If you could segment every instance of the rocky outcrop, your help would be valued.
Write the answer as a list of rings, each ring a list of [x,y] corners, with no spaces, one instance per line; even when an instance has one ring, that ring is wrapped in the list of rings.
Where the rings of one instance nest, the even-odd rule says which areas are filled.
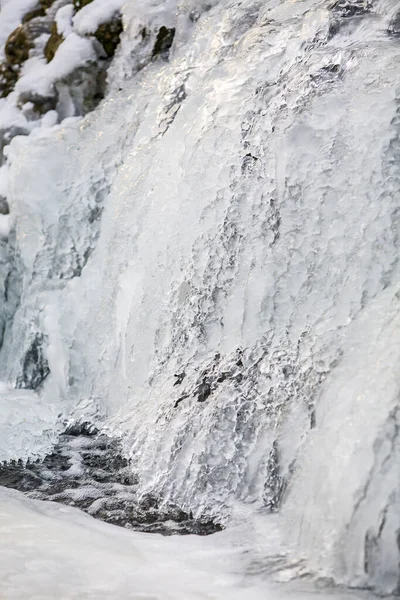
[[[101,44],[105,52],[109,58],[113,57],[118,46],[120,41],[120,37],[122,33],[123,29],[122,20],[121,15],[117,14],[110,22],[106,23],[100,25],[95,33],[95,37]]]
[[[25,465],[18,463],[0,465],[0,485],[18,490],[35,499],[50,500],[80,508],[94,517],[112,524],[149,533],[153,532],[165,535],[180,534],[191,534],[206,535],[222,529],[219,524],[205,518],[195,519],[191,513],[184,511],[176,505],[163,503],[162,499],[150,494],[139,497],[137,493],[138,480],[133,472],[132,467],[123,455],[119,440],[107,438],[87,423],[70,425],[52,451],[42,462],[32,462]]]
[[[49,63],[54,57],[57,50],[61,44],[64,38],[57,30],[57,24],[54,22],[51,27],[51,32],[50,37],[46,45],[44,51],[44,55]]]
[[[172,45],[175,35],[175,28],[169,28],[162,26],[159,30],[157,36],[156,41],[153,48],[152,55],[153,60],[159,56],[167,56]]]
[[[94,0],[73,0],[73,4],[75,8],[77,11],[89,4]]]
[[[5,45],[5,53],[7,60],[10,65],[20,65],[29,58],[29,51],[33,48],[33,43],[25,26],[21,25],[10,35]]]
[[[44,343],[45,339],[42,333],[36,333],[25,355],[22,367],[22,371],[17,380],[16,387],[19,388],[35,390],[39,388],[50,372],[48,362],[44,352]]]

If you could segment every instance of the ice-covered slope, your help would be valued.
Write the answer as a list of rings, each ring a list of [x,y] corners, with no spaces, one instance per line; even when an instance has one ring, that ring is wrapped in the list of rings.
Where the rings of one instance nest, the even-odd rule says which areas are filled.
[[[389,427],[397,400],[397,342],[381,363],[374,363],[375,352],[382,353],[391,334],[397,340],[399,221],[399,112],[400,54],[395,1],[329,3],[325,0],[203,3],[128,1],[123,9],[125,32],[108,74],[109,96],[84,119],[43,123],[28,136],[15,138],[7,149],[7,199],[10,206],[11,232],[4,250],[5,327],[1,355],[1,378],[19,386],[31,388],[63,418],[85,417],[123,435],[143,492],[152,491],[194,513],[228,516],[237,500],[277,511],[286,492],[288,516],[300,524],[300,547],[314,568],[348,583],[394,591],[399,569],[387,579],[386,564],[398,565],[397,528],[377,536],[386,514],[398,522],[397,448]],[[371,457],[380,443],[389,445],[386,483],[380,485],[381,470]],[[365,391],[358,379],[366,364],[373,378]],[[320,471],[345,473],[344,482],[335,474],[321,480]],[[324,556],[319,551],[328,538],[332,543]],[[352,523],[352,509],[360,504],[364,504]],[[353,351],[354,336],[361,341]]]

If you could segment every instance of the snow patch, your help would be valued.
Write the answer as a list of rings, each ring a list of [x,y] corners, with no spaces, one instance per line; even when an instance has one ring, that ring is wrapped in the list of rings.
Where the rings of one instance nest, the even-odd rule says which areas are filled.
[[[95,0],[81,9],[75,16],[73,20],[74,26],[74,30],[78,33],[82,35],[93,33],[96,31],[101,24],[109,22],[117,12],[121,10],[125,0]]]
[[[57,27],[57,32],[65,37],[72,32],[72,20],[74,13],[74,8],[73,4],[67,4],[59,9],[56,14],[55,19]]]
[[[48,64],[44,58],[33,58],[27,61],[24,65],[22,75],[16,85],[16,91],[20,94],[29,93],[44,97],[52,93],[55,82],[60,80],[67,76],[76,69],[95,60],[97,56],[91,40],[83,38],[73,32],[67,36],[58,49],[52,61]]]

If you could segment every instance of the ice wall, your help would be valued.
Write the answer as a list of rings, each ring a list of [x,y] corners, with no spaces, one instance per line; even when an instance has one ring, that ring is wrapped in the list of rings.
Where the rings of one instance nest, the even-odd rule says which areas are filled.
[[[384,299],[398,279],[399,101],[400,47],[395,29],[396,3],[388,0],[373,3],[277,2],[161,3],[127,2],[124,15],[125,28],[120,51],[109,72],[110,94],[101,106],[82,120],[61,123],[14,139],[8,149],[8,196],[12,219],[10,246],[12,302],[5,302],[6,324],[1,355],[1,377],[23,387],[34,387],[44,403],[52,404],[64,417],[90,417],[123,436],[144,493],[150,490],[196,513],[229,514],[231,504],[239,500],[276,512],[294,471],[298,470],[289,492],[305,510],[300,546],[316,568],[336,573],[338,561],[346,565],[340,573],[347,583],[356,583],[363,562],[362,582],[387,590],[384,552],[398,560],[392,536],[379,538],[377,554],[368,541],[353,560],[353,548],[363,543],[367,529],[374,540],[393,487],[385,483],[375,504],[378,467],[357,517],[363,525],[352,522],[351,509],[369,479],[369,467],[357,470],[357,449],[364,425],[363,412],[379,405],[379,420],[374,420],[360,450],[368,465],[394,410],[396,382],[391,375],[397,359],[394,351],[376,369],[363,404],[357,400],[359,383],[336,405],[336,376],[344,385],[360,375],[356,364],[369,365],[380,342],[396,324],[386,324],[392,305]],[[320,461],[324,455],[332,469],[346,458],[352,482],[343,495],[334,477],[320,486]],[[356,321],[368,329],[371,305],[383,313],[358,351],[352,350],[350,329]],[[168,58],[152,59],[150,49],[162,27],[175,32]],[[337,500],[322,528],[314,518],[333,492]],[[317,494],[309,501],[302,461],[310,467]],[[340,539],[323,558],[313,551],[334,534]],[[337,446],[337,429],[350,448],[344,459]],[[398,447],[392,444],[390,466],[395,464]],[[354,428],[341,428],[349,413]],[[356,542],[341,542],[343,536],[354,534]],[[398,519],[396,499],[390,519]],[[371,354],[364,355],[366,343],[372,344]],[[38,370],[30,368],[33,354]]]

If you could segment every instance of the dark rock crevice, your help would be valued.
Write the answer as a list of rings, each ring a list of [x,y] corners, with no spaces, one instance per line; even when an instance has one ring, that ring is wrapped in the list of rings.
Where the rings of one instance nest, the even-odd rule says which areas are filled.
[[[25,354],[23,361],[21,374],[17,377],[16,386],[18,388],[29,389],[34,390],[38,389],[50,373],[49,365],[46,357],[44,348],[45,344],[45,336],[40,333],[36,333],[32,340],[26,353]]]
[[[45,457],[43,461],[31,462],[25,465],[21,462],[0,465],[0,485],[21,491],[31,498],[41,500],[50,500],[76,507],[103,521],[130,529],[146,532],[160,533],[164,535],[183,534],[207,535],[223,529],[219,524],[205,517],[196,519],[190,511],[185,511],[175,504],[166,502],[160,497],[151,494],[139,495],[138,490],[138,479],[128,461],[123,454],[120,441],[106,436],[89,423],[71,424],[60,437],[51,454]]]

